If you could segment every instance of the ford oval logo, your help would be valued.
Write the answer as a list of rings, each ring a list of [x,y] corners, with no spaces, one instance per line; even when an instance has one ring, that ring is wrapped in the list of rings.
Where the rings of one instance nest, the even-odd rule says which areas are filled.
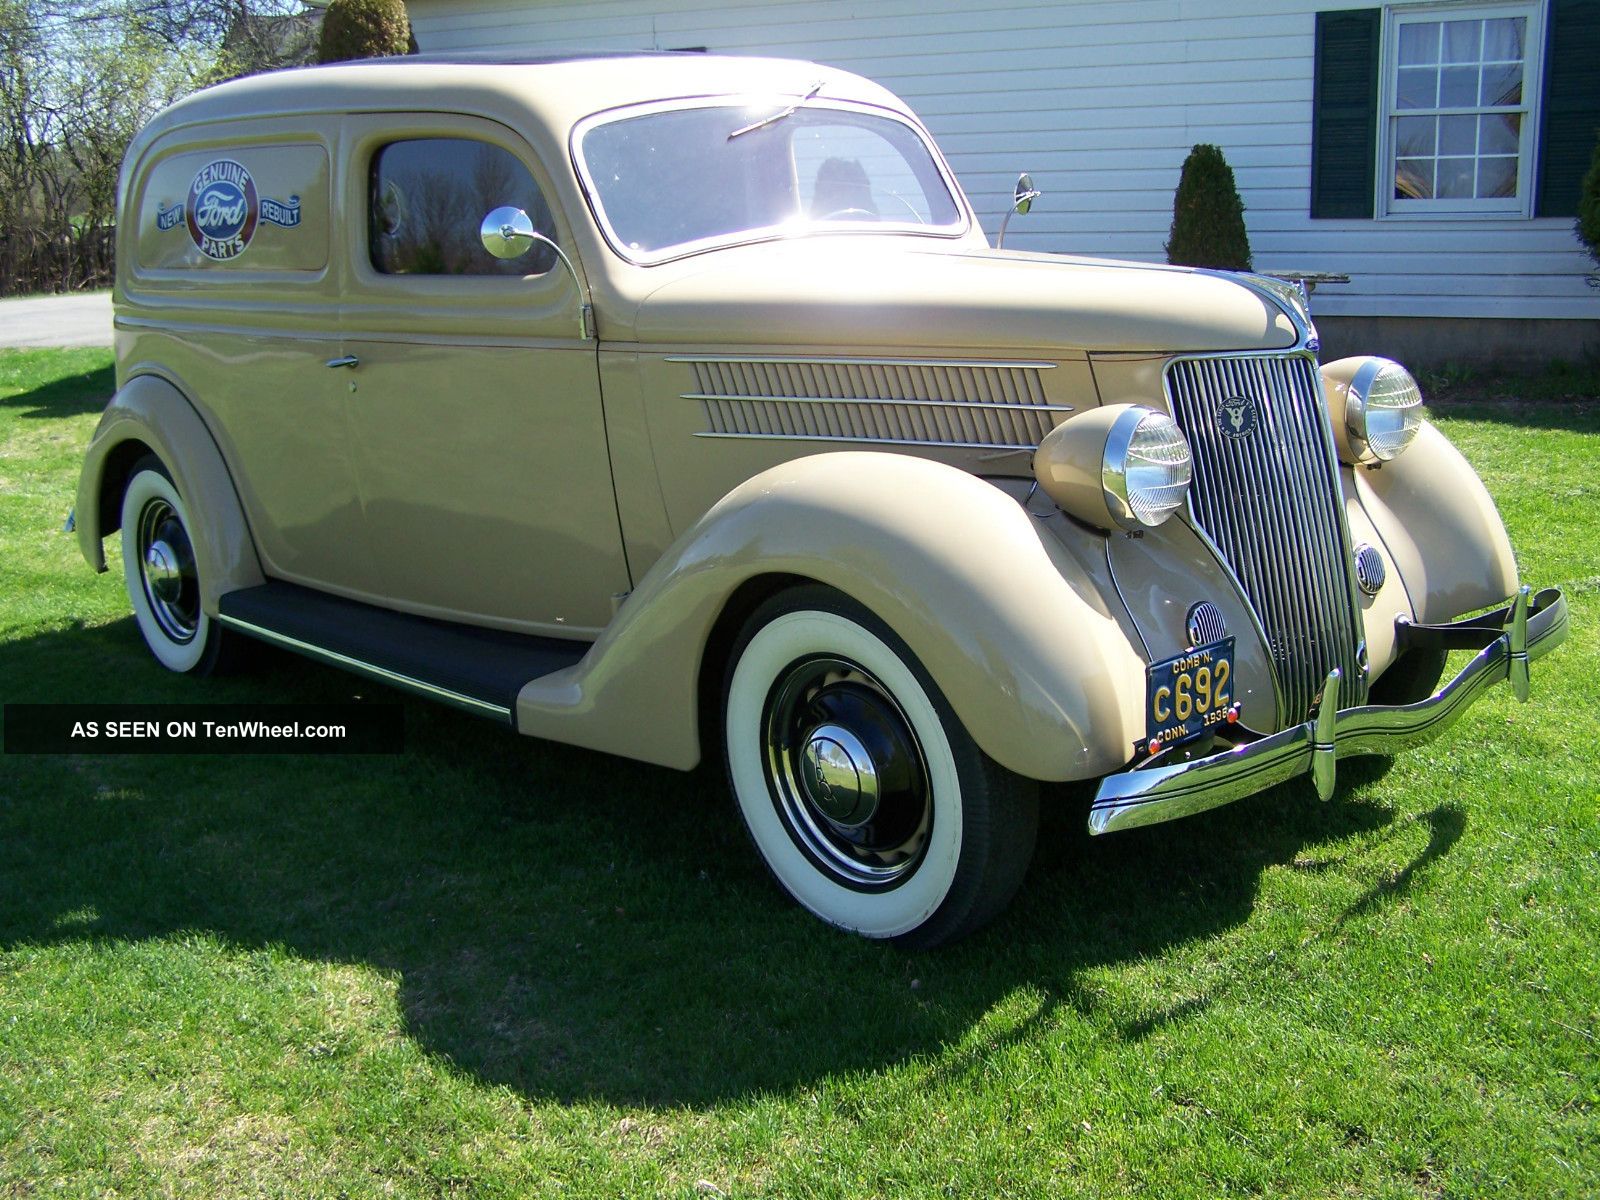
[[[1225,436],[1235,439],[1246,437],[1256,429],[1258,422],[1258,412],[1256,402],[1250,398],[1243,396],[1231,396],[1221,402],[1218,412],[1218,424],[1221,431]]]
[[[237,257],[247,249],[257,227],[260,211],[257,189],[249,171],[240,163],[227,159],[212,161],[197,172],[191,185],[185,207],[186,223],[191,240],[206,257],[220,262]]]

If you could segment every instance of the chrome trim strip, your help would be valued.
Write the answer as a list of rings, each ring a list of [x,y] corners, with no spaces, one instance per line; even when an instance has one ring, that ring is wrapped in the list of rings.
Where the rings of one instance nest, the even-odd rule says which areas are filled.
[[[797,441],[907,446],[949,449],[963,449],[1011,452],[1033,452],[1038,448],[1030,444],[1007,445],[992,443],[933,441],[831,435],[704,432],[695,432],[694,437],[719,439]]]
[[[1032,412],[1074,412],[1075,408],[1069,405],[1029,404],[1010,402],[958,401],[905,397],[892,399],[851,397],[752,395],[702,393],[683,393],[680,397],[687,400],[795,404],[849,404],[882,407],[890,407],[898,405],[986,410],[1002,410]]]
[[[218,614],[216,620],[254,637],[280,645],[295,652],[350,670],[362,675],[480,714],[490,714],[509,721],[512,714],[511,709],[446,689],[430,683],[386,669],[226,614]]]
[[[1539,611],[1529,617],[1530,602],[1521,594],[1506,616],[1504,631],[1487,645],[1453,679],[1429,699],[1406,706],[1361,706],[1317,717],[1261,739],[1191,762],[1140,768],[1104,778],[1088,816],[1088,831],[1095,835],[1159,823],[1219,807],[1311,771],[1319,747],[1332,746],[1332,759],[1369,754],[1388,754],[1435,737],[1453,725],[1490,686],[1515,675],[1515,645],[1525,629],[1527,659],[1538,659],[1566,639],[1569,623],[1566,601],[1558,589],[1549,589],[1534,599]],[[1481,616],[1455,623],[1465,634],[1481,628]]]
[[[1056,362],[1038,361],[924,359],[913,358],[817,357],[785,355],[666,355],[664,361],[673,362],[714,364],[813,365],[934,367],[978,369],[982,368],[1028,370],[1047,370],[1057,366]]]

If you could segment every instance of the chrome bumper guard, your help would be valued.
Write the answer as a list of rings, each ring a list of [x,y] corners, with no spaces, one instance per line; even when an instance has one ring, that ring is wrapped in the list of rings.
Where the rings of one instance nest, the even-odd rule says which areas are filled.
[[[1310,721],[1191,761],[1172,762],[1166,753],[1102,781],[1088,818],[1088,832],[1096,835],[1164,822],[1224,805],[1303,774],[1311,774],[1320,797],[1327,800],[1333,791],[1337,758],[1368,754],[1387,754],[1435,737],[1454,723],[1489,687],[1508,678],[1519,701],[1529,693],[1529,662],[1563,642],[1569,629],[1566,601],[1558,588],[1534,593],[1524,586],[1509,605],[1488,613],[1443,625],[1398,624],[1399,648],[1476,649],[1480,651],[1458,674],[1427,700],[1404,706],[1364,706],[1336,712],[1338,670],[1331,671]]]

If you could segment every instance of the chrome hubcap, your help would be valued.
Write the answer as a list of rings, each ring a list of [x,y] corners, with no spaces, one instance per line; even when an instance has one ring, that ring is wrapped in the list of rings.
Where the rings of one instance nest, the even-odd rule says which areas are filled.
[[[871,819],[878,807],[878,787],[877,770],[870,753],[853,731],[838,724],[829,723],[817,727],[811,734],[802,755],[801,782],[807,796],[827,819],[841,826],[856,827]]]
[[[154,596],[169,604],[179,601],[182,588],[182,577],[175,552],[165,541],[157,540],[146,549],[144,560],[145,575]]]
[[[909,877],[922,862],[933,820],[931,788],[921,749],[908,721],[885,687],[858,665],[832,657],[815,657],[792,664],[770,692],[763,717],[769,787],[775,809],[796,846],[819,868],[842,884],[861,890],[888,890]]]
[[[174,642],[187,643],[197,632],[200,615],[199,587],[192,545],[177,513],[167,501],[159,498],[150,501],[140,513],[137,530],[141,581],[150,612],[165,635]]]

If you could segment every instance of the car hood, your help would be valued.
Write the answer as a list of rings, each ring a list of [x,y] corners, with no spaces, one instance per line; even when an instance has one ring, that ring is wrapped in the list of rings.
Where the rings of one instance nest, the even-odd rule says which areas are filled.
[[[818,348],[889,347],[988,349],[1040,353],[1068,350],[1174,353],[1290,349],[1298,340],[1294,322],[1266,292],[1221,274],[1127,262],[979,249],[906,250],[904,240],[837,237],[798,240],[715,252],[649,270],[667,273],[641,300],[630,322],[638,342],[680,345],[687,343],[790,345]]]

